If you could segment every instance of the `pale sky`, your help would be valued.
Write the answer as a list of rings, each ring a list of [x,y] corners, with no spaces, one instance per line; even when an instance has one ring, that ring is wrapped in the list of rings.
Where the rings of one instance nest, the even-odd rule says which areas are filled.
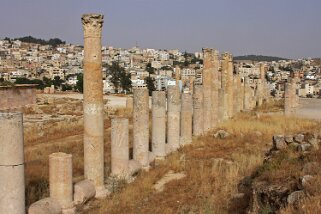
[[[102,13],[105,17],[103,32],[103,45],[125,48],[133,47],[137,41],[141,48],[172,49],[177,48],[181,50],[190,52],[199,51],[204,47],[217,48],[220,52],[229,51],[236,55],[255,54],[276,56],[292,58],[311,57],[321,57],[321,0],[1,0],[0,9],[0,38],[7,36],[12,38],[30,35],[39,38],[47,39],[57,37],[69,43],[78,44],[83,44],[83,35],[81,21],[81,14],[86,13]]]

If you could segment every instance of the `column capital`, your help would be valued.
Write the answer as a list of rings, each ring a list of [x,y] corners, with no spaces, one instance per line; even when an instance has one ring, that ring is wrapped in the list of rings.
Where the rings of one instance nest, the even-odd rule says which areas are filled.
[[[84,37],[101,37],[102,28],[103,24],[103,20],[104,16],[100,14],[84,14],[81,19],[82,21],[83,28],[84,32]]]

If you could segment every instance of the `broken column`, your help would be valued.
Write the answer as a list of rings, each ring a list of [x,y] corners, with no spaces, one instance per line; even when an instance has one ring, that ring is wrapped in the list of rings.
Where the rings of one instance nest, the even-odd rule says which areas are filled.
[[[217,126],[219,119],[219,115],[218,117],[219,111],[219,88],[219,74],[218,76],[219,70],[219,54],[217,50],[214,50],[213,53],[213,59],[212,78],[212,89],[211,93],[212,101],[212,119],[211,124],[212,128],[215,128]]]
[[[181,116],[181,135],[180,144],[183,145],[189,144],[192,143],[192,122],[193,114],[193,106],[192,95],[189,93],[183,93],[182,96]]]
[[[212,109],[213,105],[212,100],[212,94],[213,74],[213,65],[214,67],[213,60],[213,49],[205,48],[203,50],[204,59],[203,66],[204,64],[202,77],[203,79],[203,91],[204,107],[203,111],[204,117],[204,132],[206,132],[210,130],[213,126],[212,125]]]
[[[83,63],[84,69],[84,170],[85,178],[91,180],[94,184],[96,188],[96,197],[103,197],[105,192],[104,181],[104,123],[103,100],[102,64],[101,47],[101,36],[103,21],[103,15],[97,14],[86,14],[82,16],[82,22],[84,33],[84,59]]]
[[[168,86],[167,93],[167,140],[168,152],[175,151],[180,147],[180,116],[181,106],[180,93],[178,85],[173,85],[175,86]]]
[[[25,213],[25,188],[24,165],[24,154],[23,131],[23,118],[21,113],[0,113],[0,213],[20,214]]]
[[[72,156],[73,155],[59,152],[49,155],[49,180],[50,198],[57,201],[60,205],[63,210],[72,210],[74,206],[73,203],[73,195],[72,172]]]
[[[128,176],[129,158],[129,134],[128,119],[126,118],[113,118],[111,122],[111,174],[120,178],[125,178]]]
[[[166,96],[165,91],[153,91],[152,94],[152,150],[157,159],[164,159],[166,155],[166,150],[165,146],[166,140]]]
[[[193,104],[193,135],[198,136],[203,135],[204,131],[203,106],[203,86],[201,85],[194,85]]]
[[[134,98],[133,115],[133,146],[134,160],[138,161],[142,165],[143,169],[149,169],[149,97],[147,88],[134,88],[133,91]]]
[[[288,82],[289,83],[285,83],[284,101],[284,114],[287,115],[291,115],[296,113],[296,109],[297,105],[296,103],[297,99],[296,96],[296,91],[294,86],[294,83]]]

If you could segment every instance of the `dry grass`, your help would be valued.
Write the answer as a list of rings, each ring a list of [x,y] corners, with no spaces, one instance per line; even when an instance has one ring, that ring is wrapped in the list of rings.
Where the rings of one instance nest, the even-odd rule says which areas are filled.
[[[218,129],[222,129],[226,130],[232,134],[229,138],[222,140],[211,137],[212,132],[207,136],[194,139],[193,144],[180,149],[178,152],[171,155],[162,163],[147,173],[142,171],[133,183],[129,184],[121,191],[112,195],[108,199],[90,204],[94,207],[87,213],[132,213],[243,213],[247,205],[248,201],[232,201],[233,196],[238,193],[239,184],[245,177],[253,174],[258,168],[262,164],[265,151],[271,146],[272,135],[279,133],[295,133],[302,130],[314,132],[319,130],[320,124],[314,121],[285,117],[281,115],[265,115],[258,117],[252,113],[242,113],[232,120],[224,122]],[[153,189],[153,185],[170,170],[177,172],[185,172],[187,176],[183,179],[171,182],[167,184],[163,192],[158,193]]]

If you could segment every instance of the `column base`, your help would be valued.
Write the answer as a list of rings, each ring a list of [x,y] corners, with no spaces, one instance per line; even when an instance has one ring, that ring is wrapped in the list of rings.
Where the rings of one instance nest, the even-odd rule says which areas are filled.
[[[107,190],[105,186],[101,187],[97,187],[96,189],[96,193],[95,198],[98,199],[103,199],[107,197],[109,194],[110,196],[110,191],[108,189]]]
[[[62,214],[76,214],[76,208],[74,207],[70,207],[72,208],[63,208],[62,210]]]

